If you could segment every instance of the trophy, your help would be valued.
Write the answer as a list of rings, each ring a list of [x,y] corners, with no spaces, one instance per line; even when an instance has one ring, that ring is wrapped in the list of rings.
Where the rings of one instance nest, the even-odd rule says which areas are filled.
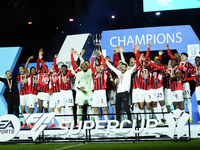
[[[101,41],[101,34],[94,34],[93,37],[93,42],[95,46],[94,53],[95,55],[99,56],[99,51],[101,51],[100,43]]]

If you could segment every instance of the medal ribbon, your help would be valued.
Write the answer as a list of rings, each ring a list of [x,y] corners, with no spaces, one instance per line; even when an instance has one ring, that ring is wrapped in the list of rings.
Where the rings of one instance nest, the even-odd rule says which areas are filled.
[[[33,75],[33,85],[34,85],[36,80],[36,76]]]
[[[87,72],[87,76],[86,78],[85,71],[84,74],[87,82],[88,78],[88,74]]]
[[[55,85],[56,82],[56,78],[57,80],[56,76],[54,79],[54,74],[52,74],[52,80]]]
[[[64,77],[62,72],[62,77],[63,83],[67,84],[65,83],[67,83],[67,79],[65,75]]]
[[[11,83],[10,83],[8,78],[7,77],[7,81],[10,91],[12,87],[12,80],[11,78]]]
[[[23,83],[22,76],[21,74],[20,76],[20,81],[23,87],[23,85],[25,85],[26,80],[26,76],[25,74],[24,81]]]
[[[144,79],[146,80],[148,76],[148,69],[143,69],[144,75]]]
[[[197,68],[200,68],[196,66],[196,72],[198,76],[199,74],[199,69]]]

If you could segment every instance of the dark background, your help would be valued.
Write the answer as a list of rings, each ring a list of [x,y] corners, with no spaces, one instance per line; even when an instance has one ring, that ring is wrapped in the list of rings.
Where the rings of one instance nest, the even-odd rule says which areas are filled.
[[[173,11],[165,11],[161,12],[160,16],[156,16],[156,12],[143,13],[143,0],[0,0],[0,47],[20,46],[24,48],[17,63],[25,63],[30,54],[35,56],[33,62],[36,62],[36,58],[38,53],[38,49],[42,47],[45,51],[44,60],[49,61],[53,61],[54,54],[58,53],[66,36],[67,35],[85,33],[100,33],[104,30],[108,30],[132,28],[178,25],[191,25],[198,37],[200,37],[200,9],[177,10]],[[86,48],[86,52],[93,49],[93,44],[91,39]],[[70,17],[74,19],[74,22],[69,22]],[[115,14],[115,19],[110,18]],[[32,21],[31,25],[27,24]]]

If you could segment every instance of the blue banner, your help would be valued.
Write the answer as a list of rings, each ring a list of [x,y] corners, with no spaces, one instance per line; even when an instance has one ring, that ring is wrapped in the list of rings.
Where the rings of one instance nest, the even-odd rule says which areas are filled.
[[[143,10],[144,12],[161,11],[174,10],[185,9],[189,9],[200,8],[200,1],[198,0],[143,0]]]

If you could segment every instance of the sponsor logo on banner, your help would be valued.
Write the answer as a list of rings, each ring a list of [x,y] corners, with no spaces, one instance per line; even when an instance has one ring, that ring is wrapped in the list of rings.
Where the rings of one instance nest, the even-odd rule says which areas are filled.
[[[50,121],[55,117],[55,113],[44,113],[46,114],[41,113],[38,113],[34,114],[24,114],[24,118],[25,118],[27,124],[34,123],[36,123],[34,127],[31,129],[31,133],[33,141],[35,141],[39,135],[47,126]]]
[[[185,125],[187,122],[190,116],[190,115],[186,113],[181,111],[180,109],[177,109],[175,110],[171,113],[165,115],[165,117],[169,127],[168,132],[168,134],[167,135],[172,138],[174,138],[175,130],[177,130],[177,138],[179,138],[183,136],[184,134],[184,129]]]
[[[3,115],[5,116],[1,116],[0,119],[0,142],[3,142],[8,141],[14,138],[18,133],[20,129],[20,122],[18,118],[16,116],[12,115]]]
[[[189,60],[194,59],[195,59],[196,56],[199,56],[199,44],[190,44],[192,45],[187,45],[188,54],[188,58]]]

